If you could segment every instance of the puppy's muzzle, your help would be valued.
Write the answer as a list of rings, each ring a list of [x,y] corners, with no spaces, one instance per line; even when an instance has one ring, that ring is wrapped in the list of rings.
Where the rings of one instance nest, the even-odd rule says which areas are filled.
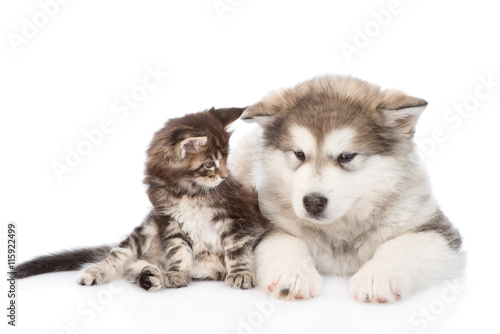
[[[303,199],[303,204],[306,211],[314,215],[318,215],[319,213],[323,212],[326,207],[328,201],[327,198],[321,196],[317,194],[309,194],[311,195],[304,196]]]

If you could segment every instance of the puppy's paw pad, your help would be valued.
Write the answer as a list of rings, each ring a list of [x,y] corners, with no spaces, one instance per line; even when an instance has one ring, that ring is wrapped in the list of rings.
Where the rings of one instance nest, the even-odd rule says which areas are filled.
[[[402,286],[400,278],[394,273],[392,273],[388,270],[367,268],[363,268],[350,279],[350,289],[352,297],[356,300],[361,302],[380,303],[391,303],[402,298]]]
[[[265,285],[273,297],[289,299],[308,299],[318,295],[321,289],[322,283],[322,279],[320,275],[313,265],[295,266],[291,266],[288,268],[274,274],[274,279],[266,284]]]

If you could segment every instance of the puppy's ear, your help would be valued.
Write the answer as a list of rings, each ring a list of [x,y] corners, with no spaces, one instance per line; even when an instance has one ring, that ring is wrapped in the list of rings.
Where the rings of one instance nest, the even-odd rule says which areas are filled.
[[[243,120],[250,123],[256,123],[263,127],[267,126],[273,121],[280,110],[284,109],[287,105],[287,101],[284,90],[273,90],[259,102],[255,104],[248,107],[244,112],[241,118]]]
[[[277,112],[273,107],[268,106],[263,102],[259,102],[255,104],[248,107],[244,112],[241,119],[249,123],[256,123],[263,127],[264,127],[271,123],[274,119],[275,115]]]
[[[409,96],[398,90],[387,90],[383,92],[382,100],[379,106],[382,112],[385,125],[396,129],[404,135],[411,137],[414,135],[417,122],[421,114],[425,109],[427,105],[426,101],[422,99]]]
[[[207,142],[207,137],[205,136],[203,137],[193,137],[187,138],[181,141],[178,145],[178,151],[181,158],[183,158],[188,154],[195,154],[199,152]]]
[[[243,113],[246,109],[247,108],[222,108],[218,109],[212,108],[208,111],[211,113],[220,121],[226,130],[231,124],[240,118]]]

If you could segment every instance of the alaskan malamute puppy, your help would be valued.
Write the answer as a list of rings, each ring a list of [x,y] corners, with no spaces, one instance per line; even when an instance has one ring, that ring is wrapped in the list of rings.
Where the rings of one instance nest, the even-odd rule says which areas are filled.
[[[463,268],[466,259],[461,251],[461,236],[441,211],[432,194],[427,173],[419,157],[412,139],[417,121],[428,102],[393,89],[382,91],[379,87],[355,78],[327,75],[306,81],[292,88],[273,92],[257,103],[247,108],[241,118],[261,125],[257,132],[251,133],[231,158],[233,175],[256,186],[262,211],[271,221],[272,227],[256,249],[258,285],[270,291],[274,296],[292,299],[311,298],[320,292],[322,281],[321,275],[350,275],[350,292],[355,300],[371,302],[393,302],[436,280],[454,276]]]

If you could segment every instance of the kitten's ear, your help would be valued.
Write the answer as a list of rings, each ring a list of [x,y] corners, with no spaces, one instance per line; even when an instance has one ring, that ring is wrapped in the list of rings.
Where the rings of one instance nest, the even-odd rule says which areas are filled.
[[[383,92],[382,102],[379,105],[383,116],[385,125],[396,129],[404,135],[409,136],[413,136],[417,122],[421,114],[426,109],[427,103],[425,100],[407,95],[400,91],[396,90],[387,90]]]
[[[220,108],[218,109],[212,108],[208,111],[211,113],[221,122],[225,129],[226,129],[234,122],[239,119],[241,115],[242,115],[246,108]]]
[[[179,148],[179,153],[182,158],[183,158],[188,154],[195,154],[199,152],[206,143],[207,141],[207,137],[205,136],[203,137],[193,137],[187,138],[180,142],[178,146]]]

